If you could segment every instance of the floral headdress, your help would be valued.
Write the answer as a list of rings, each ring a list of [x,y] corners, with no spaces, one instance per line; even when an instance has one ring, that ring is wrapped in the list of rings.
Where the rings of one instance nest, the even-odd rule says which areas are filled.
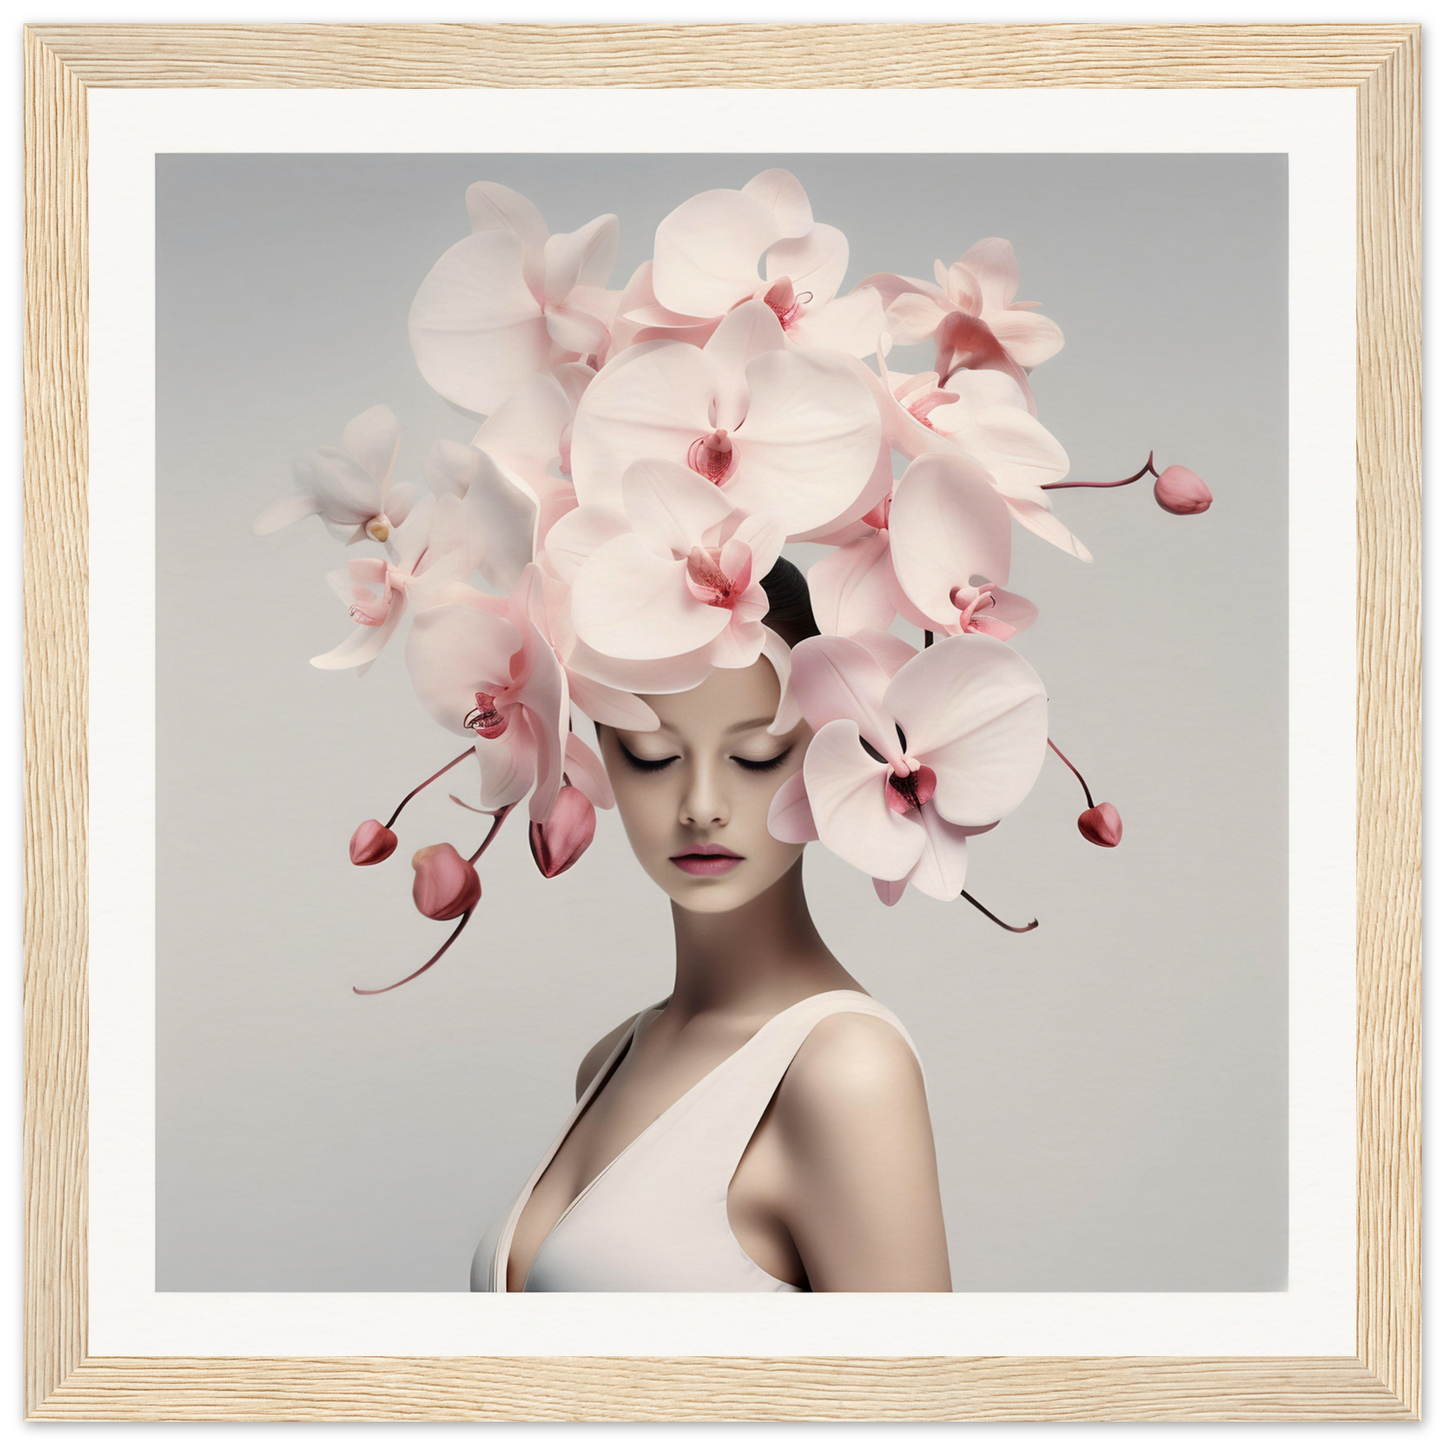
[[[658,225],[653,256],[618,290],[609,289],[619,234],[615,215],[555,235],[525,196],[488,181],[467,190],[471,233],[446,251],[421,283],[409,315],[410,337],[421,374],[450,404],[482,421],[470,445],[438,441],[427,456],[422,500],[394,479],[400,428],[384,405],[355,417],[341,441],[296,463],[297,489],[257,518],[259,534],[314,514],[343,542],[380,548],[330,575],[355,626],[316,666],[365,672],[410,612],[407,669],[423,705],[468,747],[405,797],[385,823],[368,819],[351,838],[352,862],[376,865],[396,850],[396,819],[415,792],[472,758],[488,831],[469,857],[446,842],[415,853],[414,902],[427,917],[458,922],[444,945],[402,983],[431,967],[464,928],[482,893],[476,865],[511,812],[526,801],[533,858],[549,879],[571,867],[593,839],[596,809],[614,802],[601,761],[570,726],[575,709],[600,724],[645,731],[658,723],[642,696],[689,690],[715,669],[771,662],[782,684],[776,734],[805,719],[814,732],[802,766],[775,794],[768,827],[782,841],[818,841],[869,876],[887,905],[911,885],[935,899],[963,897],[1002,924],[964,889],[969,837],[993,829],[1030,791],[1049,747],[1076,773],[1088,803],[1077,824],[1089,842],[1115,847],[1123,825],[1048,737],[1044,684],[1012,645],[1038,610],[1007,587],[1015,523],[1085,562],[1090,555],[1053,511],[1058,488],[1123,486],[1151,475],[1157,502],[1176,515],[1206,510],[1211,492],[1190,470],[1153,464],[1118,482],[1066,481],[1068,456],[1039,420],[1029,374],[1064,344],[1059,327],[1017,296],[1018,264],[1007,240],[983,239],[930,281],[880,272],[843,291],[849,244],[839,229],[815,221],[804,187],[786,170],[768,170],[738,190],[712,189],[683,202]],[[790,541],[830,545],[806,579],[820,634],[790,647],[766,625],[765,579]],[[889,367],[894,347],[933,342],[933,370],[907,375]]]

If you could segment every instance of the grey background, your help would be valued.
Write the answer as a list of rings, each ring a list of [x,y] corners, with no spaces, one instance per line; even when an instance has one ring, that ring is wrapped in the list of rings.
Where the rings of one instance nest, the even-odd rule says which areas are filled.
[[[180,1290],[462,1290],[477,1237],[514,1194],[567,1113],[578,1059],[603,1032],[671,988],[669,913],[608,813],[582,866],[544,884],[514,826],[488,855],[482,907],[454,952],[420,981],[379,998],[351,994],[410,972],[446,935],[410,906],[410,852],[443,837],[468,846],[481,824],[434,788],[407,811],[398,856],[377,870],[349,866],[347,837],[458,750],[413,699],[397,645],[363,678],[309,667],[349,625],[323,577],[343,553],[314,520],[257,540],[250,521],[288,487],[291,457],[338,440],[348,418],[384,400],[405,428],[400,475],[417,476],[428,444],[473,432],[416,374],[404,328],[411,295],[434,259],[465,232],[464,187],[485,177],[522,189],[561,231],[613,210],[623,221],[617,284],[649,253],[656,222],[685,196],[786,164],[853,245],[848,284],[877,269],[927,276],[986,234],[1009,236],[1021,257],[1023,291],[1063,326],[1066,348],[1034,376],[1041,417],[1070,452],[1075,478],[1114,478],[1136,470],[1150,448],[1203,474],[1218,500],[1203,518],[1168,517],[1141,487],[1061,494],[1058,510],[1096,554],[1089,567],[1018,531],[1013,582],[1043,613],[1020,647],[1050,686],[1052,734],[1126,820],[1120,849],[1092,849],[1075,832],[1078,785],[1052,757],[1027,804],[973,850],[969,888],[1008,919],[1042,919],[1030,936],[1005,935],[962,903],[877,904],[868,881],[818,848],[808,850],[808,892],[824,935],[862,984],[900,1014],[923,1052],[957,1290],[1262,1290],[1286,1286],[1286,163],[1277,156],[754,156],[170,155],[157,159],[157,1288]]]

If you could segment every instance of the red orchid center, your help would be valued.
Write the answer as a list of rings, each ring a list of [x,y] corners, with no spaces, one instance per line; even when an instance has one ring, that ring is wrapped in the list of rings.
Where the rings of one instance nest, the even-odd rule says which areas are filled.
[[[892,501],[891,493],[885,497],[861,519],[864,523],[873,527],[880,531],[888,530]]]
[[[385,621],[386,609],[381,599],[371,598],[364,601],[360,600],[352,604],[348,611],[351,618],[361,626],[378,627]]]
[[[476,706],[464,719],[463,725],[485,739],[494,739],[501,736],[507,729],[509,719],[497,706],[494,696],[484,691],[479,691],[474,694]]]
[[[772,284],[764,294],[763,300],[777,316],[780,324],[785,330],[795,323],[801,313],[804,303],[812,299],[812,293],[796,294],[791,279],[785,276]]]
[[[959,399],[958,394],[943,390],[934,385],[926,385],[921,391],[905,402],[906,409],[913,418],[930,430],[938,430],[928,418],[931,412],[941,406],[952,404]]]
[[[721,485],[736,469],[737,456],[727,429],[719,428],[711,433],[695,440],[688,449],[687,460],[688,466],[715,485]]]
[[[746,583],[746,579],[728,577],[720,565],[718,550],[698,546],[693,548],[687,560],[686,577],[689,590],[697,600],[711,606],[730,609],[735,605]]]
[[[937,779],[934,770],[926,766],[920,766],[903,776],[891,772],[888,777],[885,796],[889,809],[901,815],[921,810],[929,801],[936,791]]]

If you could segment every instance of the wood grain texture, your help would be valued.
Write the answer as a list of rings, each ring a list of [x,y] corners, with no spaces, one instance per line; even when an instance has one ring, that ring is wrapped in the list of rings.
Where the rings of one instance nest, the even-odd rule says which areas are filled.
[[[1249,87],[1359,86],[1365,82],[1412,30],[1402,25],[881,25],[392,25],[133,25],[41,26],[35,32],[87,86],[194,87],[508,87],[622,85],[641,87]]]
[[[555,1358],[463,1359],[91,1359],[34,1414],[41,1419],[354,1420],[1205,1420],[1407,1419],[1406,1408],[1355,1359],[904,1358],[750,1359]]]
[[[24,926],[23,1023],[25,1065],[23,1157],[25,1256],[26,1405],[32,1409],[71,1373],[84,1357],[86,1308],[87,1102],[87,564],[86,107],[84,86],[28,34],[25,42],[24,383]]]
[[[1420,1406],[1419,528],[1420,528],[1419,28],[1414,26],[41,26],[25,32],[26,1414],[37,1419],[1417,1419]],[[1359,95],[1359,1193],[1358,1359],[86,1359],[86,90],[90,86],[1356,87]]]
[[[1420,44],[1416,33],[1371,76],[1358,95],[1358,205],[1360,236],[1357,301],[1358,601],[1357,805],[1358,1183],[1358,1348],[1361,1359],[1415,1412],[1420,1407],[1420,1275],[1421,771],[1420,742],[1421,343]]]

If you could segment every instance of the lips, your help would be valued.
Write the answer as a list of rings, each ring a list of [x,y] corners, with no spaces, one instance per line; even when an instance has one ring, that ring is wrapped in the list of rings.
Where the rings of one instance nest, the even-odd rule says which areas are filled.
[[[681,870],[692,876],[703,877],[718,876],[729,872],[744,860],[741,856],[719,844],[697,844],[672,857],[670,861]]]

